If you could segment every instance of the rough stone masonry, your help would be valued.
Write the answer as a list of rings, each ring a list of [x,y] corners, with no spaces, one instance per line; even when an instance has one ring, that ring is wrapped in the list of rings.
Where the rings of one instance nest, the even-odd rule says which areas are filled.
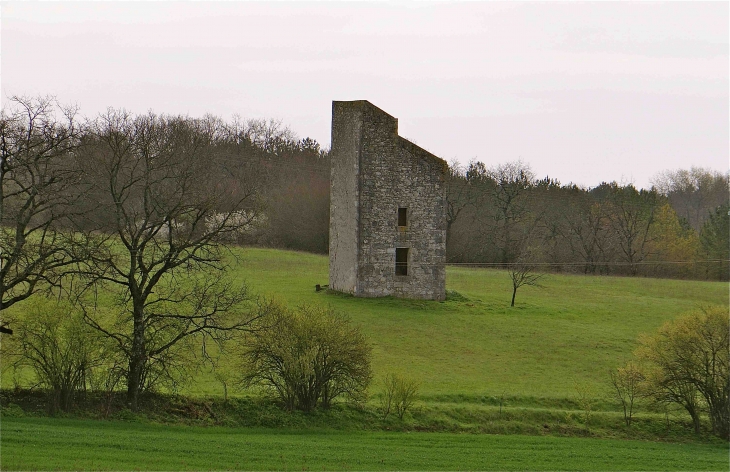
[[[393,296],[407,298],[443,300],[445,296],[446,213],[445,182],[447,163],[398,135],[397,119],[364,100],[354,101],[334,101],[332,106],[331,191],[329,259],[329,279],[330,289],[365,297]]]

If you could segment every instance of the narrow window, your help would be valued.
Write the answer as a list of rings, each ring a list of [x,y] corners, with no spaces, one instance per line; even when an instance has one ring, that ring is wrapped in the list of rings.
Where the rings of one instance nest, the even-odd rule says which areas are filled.
[[[396,255],[395,274],[404,276],[408,275],[408,248],[396,248]]]
[[[398,226],[404,227],[407,226],[407,208],[398,208]]]

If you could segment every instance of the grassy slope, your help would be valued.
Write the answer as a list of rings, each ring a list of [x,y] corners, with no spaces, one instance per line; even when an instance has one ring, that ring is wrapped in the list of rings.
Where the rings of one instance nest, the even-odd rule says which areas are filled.
[[[406,374],[422,381],[421,392],[428,397],[500,395],[527,397],[574,398],[577,384],[596,397],[606,392],[608,371],[630,357],[639,334],[652,332],[665,321],[704,304],[729,304],[727,283],[636,278],[551,275],[544,280],[544,288],[522,287],[518,293],[516,308],[509,308],[510,282],[505,271],[448,267],[447,272],[447,290],[455,291],[467,298],[440,302],[385,299],[363,299],[314,291],[314,285],[328,283],[328,259],[324,256],[266,249],[244,249],[235,268],[236,277],[247,282],[254,291],[272,296],[289,304],[316,303],[328,304],[349,314],[364,330],[374,346],[374,370],[377,378],[389,372]],[[189,392],[199,394],[219,394],[222,388],[207,374]]]
[[[552,427],[568,422],[565,403],[561,399],[576,399],[576,382],[596,397],[607,394],[607,371],[630,356],[640,333],[653,331],[665,321],[702,304],[728,304],[728,284],[686,281],[550,275],[543,289],[527,287],[518,292],[518,307],[508,308],[510,292],[508,276],[502,271],[447,268],[447,287],[465,296],[441,303],[392,299],[362,299],[314,291],[314,285],[327,283],[327,257],[285,251],[245,249],[234,273],[255,291],[291,304],[324,303],[346,312],[362,327],[374,345],[374,369],[377,378],[388,372],[400,372],[421,380],[426,402],[413,414],[427,422],[457,415],[460,423],[491,424],[501,417],[492,397],[504,394],[509,397],[509,415],[516,415],[518,421],[548,423]],[[504,436],[438,433],[384,433],[346,428],[340,431],[311,427],[274,429],[181,427],[120,422],[3,417],[0,465],[1,469],[146,469],[150,470],[203,469],[383,469],[618,470],[727,470],[727,444],[668,444],[639,441],[508,435]],[[202,373],[186,393],[221,395],[222,389],[210,374]],[[618,412],[607,412],[613,425],[621,422]],[[518,405],[531,406],[530,415],[520,413]],[[551,411],[538,410],[542,404]]]
[[[575,399],[579,387],[596,398],[608,394],[608,371],[630,357],[639,334],[652,332],[665,321],[704,304],[729,304],[727,283],[636,278],[551,275],[543,281],[544,288],[522,287],[518,293],[516,308],[508,307],[512,288],[506,271],[447,267],[447,289],[463,295],[444,302],[404,300],[391,298],[367,299],[315,291],[314,284],[326,284],[328,279],[328,260],[326,256],[268,249],[235,249],[238,259],[233,265],[233,276],[247,283],[253,291],[290,304],[328,304],[349,314],[368,336],[374,348],[374,369],[376,380],[389,372],[404,374],[421,381],[421,394],[432,400],[479,401],[484,397],[506,396],[524,398]],[[223,389],[210,372],[203,372],[182,392],[197,395],[222,395]],[[12,373],[4,370],[3,386],[12,386]]]
[[[43,418],[5,418],[2,423],[3,431],[0,465],[3,470],[33,469],[46,470],[220,470],[224,469],[247,470],[468,470],[727,470],[727,448],[717,444],[671,444],[637,441],[597,440],[570,438],[450,434],[442,433],[381,433],[213,428],[167,426],[108,421],[70,420]]]

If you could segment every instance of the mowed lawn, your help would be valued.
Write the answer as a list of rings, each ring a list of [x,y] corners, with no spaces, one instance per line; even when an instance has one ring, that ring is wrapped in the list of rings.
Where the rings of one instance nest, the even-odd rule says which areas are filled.
[[[288,251],[250,248],[236,252],[239,258],[234,264],[234,274],[256,293],[275,298],[290,305],[311,304],[328,305],[347,313],[364,331],[373,345],[373,366],[376,380],[389,372],[407,375],[421,382],[421,392],[425,398],[472,397],[503,395],[517,397],[574,398],[578,388],[596,397],[608,395],[608,371],[629,359],[641,333],[651,333],[665,322],[687,311],[709,304],[728,305],[728,283],[716,282],[551,274],[543,280],[543,288],[523,287],[518,291],[516,307],[510,308],[511,282],[505,270],[447,267],[447,290],[463,296],[442,302],[403,300],[394,298],[366,299],[315,291],[315,284],[328,284],[328,258],[324,256]],[[201,374],[197,383],[189,387],[189,394],[222,394],[222,388],[211,375]]]
[[[320,431],[303,431],[166,426],[124,422],[41,418],[5,418],[2,422],[2,445],[0,463],[2,470],[597,470],[728,470],[727,447],[721,444],[676,444],[621,440],[606,440],[513,435],[509,436],[433,433],[409,433]]]

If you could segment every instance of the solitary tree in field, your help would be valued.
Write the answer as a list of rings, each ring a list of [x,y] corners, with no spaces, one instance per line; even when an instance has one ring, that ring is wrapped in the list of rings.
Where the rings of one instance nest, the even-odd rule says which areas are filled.
[[[546,274],[537,272],[538,265],[536,259],[536,254],[534,250],[526,249],[520,256],[515,263],[510,264],[508,271],[512,282],[512,297],[510,306],[514,307],[517,290],[523,286],[533,286],[540,287],[540,281]]]
[[[246,328],[256,316],[242,306],[248,295],[245,286],[227,279],[222,241],[227,236],[246,229],[258,215],[257,188],[249,177],[245,163],[231,161],[227,154],[218,152],[216,144],[222,138],[220,123],[214,119],[194,120],[186,118],[149,115],[134,117],[122,111],[110,111],[93,122],[80,160],[91,188],[91,197],[104,211],[94,213],[90,226],[100,229],[106,236],[103,252],[95,254],[85,272],[111,296],[115,306],[110,312],[87,310],[87,322],[114,341],[129,363],[126,373],[128,399],[132,408],[136,409],[140,391],[151,387],[162,377],[173,375],[172,370],[183,367],[178,356],[195,339],[222,341],[235,332]]]

